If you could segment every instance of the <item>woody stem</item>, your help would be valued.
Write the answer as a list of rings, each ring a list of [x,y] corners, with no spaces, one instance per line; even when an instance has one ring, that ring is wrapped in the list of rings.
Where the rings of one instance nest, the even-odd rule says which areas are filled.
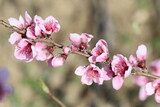
[[[44,42],[50,44],[51,44],[58,47],[59,48],[63,48],[65,46],[63,45],[58,43],[52,40],[47,39],[49,40],[44,39],[46,40],[42,39],[35,39],[37,40],[33,40],[35,41],[39,42],[37,41],[42,42]],[[80,55],[85,57],[89,57],[90,55],[86,53],[78,51],[73,51],[70,53]]]

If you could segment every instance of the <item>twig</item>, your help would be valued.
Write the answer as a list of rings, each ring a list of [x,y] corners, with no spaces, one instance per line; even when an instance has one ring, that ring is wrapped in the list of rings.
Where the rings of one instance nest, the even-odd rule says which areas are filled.
[[[3,20],[0,19],[0,24],[8,28],[10,28],[21,34],[24,34],[25,32],[25,30],[20,29],[15,26],[12,26],[8,23]]]
[[[61,107],[68,107],[66,105],[55,96],[49,91],[48,95],[50,95],[52,99],[56,101],[60,106],[61,104]]]
[[[44,42],[50,44],[54,44],[52,45],[59,47],[57,48],[61,48],[65,47],[61,44],[57,43],[52,40],[47,40],[41,39],[37,39],[33,41],[35,41]],[[70,53],[80,55],[86,57],[90,57],[90,54],[85,53],[78,51],[73,51]]]
[[[154,79],[159,79],[160,77],[155,75],[143,72],[137,71],[136,71],[132,73],[134,75],[143,76]]]
[[[68,107],[54,95],[52,94],[50,90],[44,82],[44,81],[40,79],[39,81],[38,79],[38,82],[40,86],[43,90],[45,93],[46,93],[55,101],[60,105],[62,106],[60,107]]]

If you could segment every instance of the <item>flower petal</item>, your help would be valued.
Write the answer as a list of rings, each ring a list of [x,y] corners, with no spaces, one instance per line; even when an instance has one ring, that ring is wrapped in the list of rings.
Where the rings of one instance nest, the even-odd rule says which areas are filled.
[[[116,90],[119,90],[122,86],[124,81],[122,77],[121,76],[117,76],[113,78],[112,81],[113,88]]]
[[[147,49],[145,45],[141,45],[139,46],[138,47],[138,48],[136,52],[137,58],[141,61],[142,61],[146,60],[147,54]]]
[[[85,66],[80,66],[75,70],[75,74],[79,76],[80,76],[84,75],[85,71],[86,73],[87,71]]]
[[[155,90],[155,88],[153,88],[152,83],[153,82],[149,82],[148,84],[147,82],[145,89],[147,93],[147,95],[151,95],[154,94]]]
[[[141,87],[139,93],[139,99],[142,101],[146,100],[146,99],[148,96],[145,90],[145,87]]]

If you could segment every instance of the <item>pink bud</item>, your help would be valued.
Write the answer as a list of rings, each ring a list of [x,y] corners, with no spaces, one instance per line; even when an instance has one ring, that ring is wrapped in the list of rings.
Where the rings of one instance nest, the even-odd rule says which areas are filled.
[[[49,64],[50,65],[54,67],[58,67],[64,65],[65,61],[66,61],[67,55],[65,54],[58,54],[58,55],[50,59]]]
[[[90,40],[94,37],[91,35],[86,33],[82,33],[81,35],[76,33],[72,33],[69,35],[69,39],[72,43],[73,41],[73,45],[74,44],[80,49],[87,49],[89,47],[88,42],[90,42]]]
[[[147,54],[147,49],[145,45],[141,45],[139,46],[138,47],[138,48],[136,52],[137,58],[141,61],[142,61],[146,60]]]
[[[68,55],[69,53],[70,55],[71,50],[70,46],[67,46],[63,47],[63,52]]]

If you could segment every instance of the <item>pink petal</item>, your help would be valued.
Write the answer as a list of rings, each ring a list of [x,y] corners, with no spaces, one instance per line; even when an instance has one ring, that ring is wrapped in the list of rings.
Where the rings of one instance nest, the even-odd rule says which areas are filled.
[[[26,36],[31,39],[36,39],[37,38],[35,34],[33,33],[36,33],[32,30],[34,29],[31,29],[29,26],[27,29]]]
[[[26,10],[25,15],[25,19],[28,25],[30,25],[32,23],[32,19]]]
[[[97,77],[98,78],[93,78],[93,80],[94,82],[99,84],[100,85],[104,84],[103,83],[103,78]]]
[[[80,66],[75,70],[75,74],[79,76],[80,76],[84,75],[85,71],[86,73],[87,71],[85,66]]]
[[[138,47],[138,48],[136,52],[137,58],[142,61],[145,60],[146,60],[147,54],[147,49],[145,45],[141,45],[139,46]]]
[[[129,66],[128,70],[126,71],[124,76],[125,78],[129,76],[130,75],[132,70],[132,66]]]
[[[104,46],[108,48],[107,42],[105,40],[101,39],[96,43],[96,46],[101,45],[99,46]]]
[[[154,94],[155,90],[155,88],[153,88],[152,83],[153,82],[148,82],[150,83],[147,83],[145,88],[147,95],[151,95]]]
[[[155,94],[155,99],[157,103],[160,103],[160,89],[157,89],[156,93]]]
[[[94,56],[90,56],[88,59],[89,62],[92,63],[96,63],[96,57]]]
[[[16,44],[23,38],[21,37],[22,35],[16,32],[15,32],[11,34],[9,39],[7,40],[12,44]]]
[[[83,75],[81,79],[82,84],[91,85],[93,82],[92,78],[90,78],[85,75]]]
[[[9,18],[8,20],[10,25],[13,26],[19,27],[19,21],[17,19],[13,18]]]
[[[160,79],[156,79],[156,80],[152,82],[153,89],[154,88],[155,88],[159,87],[160,81]]]
[[[111,70],[109,65],[105,64],[100,73],[102,78],[105,80],[110,80],[113,76],[113,71]]]
[[[122,77],[121,76],[117,76],[113,78],[112,81],[113,88],[116,90],[119,90],[122,86],[124,81]]]
[[[139,99],[142,101],[146,100],[146,99],[148,96],[145,90],[145,87],[141,87],[139,93]]]
[[[43,51],[41,50],[48,47],[43,43],[41,42],[36,42],[35,46],[36,50],[36,51],[40,52],[38,51]]]
[[[74,43],[76,44],[80,44],[81,43],[81,39],[80,35],[75,33],[71,33],[69,36],[69,40]]]
[[[23,29],[25,26],[25,22],[22,16],[20,16],[19,19],[19,27],[17,28]]]
[[[137,59],[135,56],[131,55],[130,54],[129,61],[130,63],[134,65],[137,65],[138,64]]]
[[[37,24],[35,27],[35,35],[39,36],[40,35],[41,35],[42,30],[41,29]]]
[[[37,52],[36,59],[40,61],[44,61],[48,59],[48,54],[47,56],[48,52],[46,51],[39,51],[41,52]]]
[[[96,57],[96,62],[106,62],[109,58],[109,57],[108,53],[102,53],[102,54]]]
[[[37,53],[34,46],[31,46],[31,48],[32,52],[29,54],[27,54],[26,58],[26,62],[30,62],[34,59],[32,58],[36,58],[34,57],[38,54]]]
[[[94,37],[91,35],[86,33],[82,33],[81,36],[81,37],[83,41],[83,43],[87,43],[91,41],[90,40]]]
[[[21,52],[20,48],[16,46],[15,48],[14,55],[16,58],[21,60],[26,59],[26,58],[25,54],[21,54]]]

